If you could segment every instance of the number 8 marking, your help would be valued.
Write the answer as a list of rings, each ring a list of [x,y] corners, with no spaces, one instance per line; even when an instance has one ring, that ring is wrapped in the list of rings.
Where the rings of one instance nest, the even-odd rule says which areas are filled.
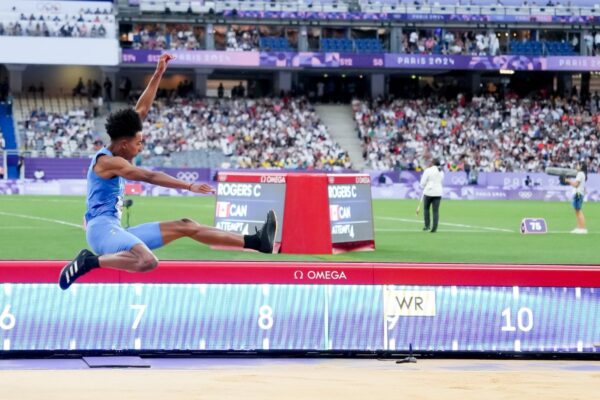
[[[258,325],[261,329],[266,330],[268,330],[272,328],[273,324],[273,312],[272,308],[268,305],[264,305],[259,308],[259,314]]]

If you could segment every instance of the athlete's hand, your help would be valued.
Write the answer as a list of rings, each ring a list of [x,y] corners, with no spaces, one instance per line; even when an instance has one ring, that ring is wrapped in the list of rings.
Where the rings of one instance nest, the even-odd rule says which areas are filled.
[[[203,184],[195,183],[190,186],[190,191],[195,193],[208,194],[213,194],[216,192],[214,188],[207,184]]]
[[[418,206],[416,210],[416,215],[418,216],[420,212],[420,206]]]
[[[166,71],[168,62],[174,59],[175,57],[170,54],[166,53],[161,55],[159,59],[157,64],[156,71],[161,74],[162,74]]]

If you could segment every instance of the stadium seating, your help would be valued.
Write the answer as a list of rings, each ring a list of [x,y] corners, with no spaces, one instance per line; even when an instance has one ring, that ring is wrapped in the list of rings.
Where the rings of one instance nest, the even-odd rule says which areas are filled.
[[[577,53],[573,50],[573,46],[569,43],[565,42],[545,42],[546,50],[547,55],[558,56],[564,55],[566,56],[577,55]]]
[[[179,1],[165,0],[139,0],[140,11],[160,13],[167,11],[175,13],[205,13],[242,12],[246,11],[253,12],[299,12],[336,13],[353,11],[355,6],[364,13],[421,13],[444,14],[479,14],[486,15],[497,14],[520,15],[585,15],[579,10],[580,6],[588,11],[583,12],[595,14],[598,5],[596,0],[571,0],[568,4],[547,6],[547,2],[542,2],[537,6],[534,1],[518,0],[421,0],[413,1],[391,0],[359,0],[358,2],[349,0],[238,0],[219,1],[209,0],[183,0]]]
[[[362,53],[380,53],[384,52],[383,46],[380,40],[376,39],[355,39],[354,42],[357,52]]]
[[[524,42],[511,42],[509,46],[509,54],[533,56],[550,55],[555,56],[562,55],[566,56],[577,55],[570,43],[554,41],[528,41]]]
[[[518,55],[541,56],[543,53],[543,42],[535,41],[518,42],[510,42],[509,49],[510,54]]]
[[[320,41],[320,50],[323,52],[360,52],[358,53],[384,52],[383,46],[380,40],[376,39],[357,39],[353,40],[349,39],[327,38],[322,38]]]
[[[246,1],[240,0],[216,1],[204,0],[196,1],[192,0],[182,1],[158,0],[140,0],[139,5],[141,12],[156,12],[161,13],[166,11],[178,13],[185,13],[190,11],[194,13],[219,13],[227,11],[280,11],[337,12],[347,12],[349,8],[348,4],[341,0],[306,0],[302,1],[282,0],[258,0]]]
[[[286,51],[290,52],[296,50],[291,47],[289,42],[286,38],[280,37],[260,37],[259,42],[260,50],[265,51]]]

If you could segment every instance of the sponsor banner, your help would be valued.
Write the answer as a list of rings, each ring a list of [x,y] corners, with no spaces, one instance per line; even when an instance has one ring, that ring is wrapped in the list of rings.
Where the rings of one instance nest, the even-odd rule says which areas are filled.
[[[170,64],[177,65],[211,66],[259,66],[260,54],[252,51],[248,52],[226,51],[199,51],[177,50],[169,50],[169,53],[175,56],[175,59],[170,62]]]
[[[0,195],[20,194],[35,195],[72,195],[85,196],[87,193],[87,180],[83,179],[66,179],[46,180],[25,179],[21,180],[0,180]],[[128,195],[155,196],[206,196],[204,195],[192,193],[184,189],[174,189],[161,187],[143,182],[134,182],[129,188]],[[214,187],[214,182],[200,181],[198,183],[206,183]]]
[[[587,15],[565,15],[561,16],[528,14],[524,15],[511,15],[507,13],[483,15],[479,14],[479,6],[472,9],[478,14],[458,13],[454,6],[435,7],[436,14],[421,12],[414,13],[338,12],[296,11],[273,11],[251,10],[224,10],[224,16],[233,16],[237,18],[243,18],[262,19],[266,18],[275,19],[281,18],[292,19],[319,20],[369,20],[380,21],[384,20],[407,21],[454,21],[477,22],[532,22],[579,23],[586,24],[600,21],[600,17]]]
[[[547,57],[519,56],[512,55],[490,56],[443,55],[392,54],[385,54],[385,68],[394,68],[455,69],[480,70],[498,70],[502,69],[513,70],[547,70]],[[564,70],[561,68],[557,68],[554,70]],[[565,71],[570,69],[564,68]]]
[[[470,182],[469,177],[466,172],[462,171],[458,172],[449,172],[445,171],[443,185],[449,187],[475,186],[486,187],[492,187],[504,189],[548,189],[559,186],[559,177],[539,172],[530,173],[526,172],[482,172],[478,173],[474,181]],[[368,171],[373,186],[384,186],[395,183],[400,183],[417,188],[422,173],[413,171]],[[600,187],[600,174],[588,174],[587,188],[594,187]],[[383,174],[384,178],[380,178]]]
[[[36,171],[40,170],[44,172],[44,179],[48,180],[61,179],[85,179],[92,159],[88,157],[74,158],[56,158],[34,157],[26,157],[24,160],[24,174],[26,179],[34,179]],[[187,182],[206,181],[211,181],[211,169],[207,168],[177,168],[155,167],[148,167],[148,169],[162,171],[172,176]]]
[[[570,201],[572,197],[571,188],[564,186],[558,186],[554,188],[536,188],[506,189],[490,186],[479,186],[449,187],[444,187],[443,197],[447,199],[458,200],[531,200],[554,201]],[[417,186],[411,186],[401,183],[395,184],[372,186],[372,195],[374,199],[418,199],[421,195],[422,190]],[[596,188],[590,188],[586,190],[586,201],[600,201],[600,190]]]
[[[23,64],[66,65],[107,66],[116,66],[120,63],[119,56],[120,50],[119,43],[114,34],[114,24],[107,24],[107,38],[93,38],[81,37],[77,38],[65,37],[41,37],[19,36],[0,36],[0,64]]]
[[[343,268],[320,266],[307,267],[300,265],[292,273],[293,284],[351,284],[355,283],[366,282],[373,279],[373,273],[367,268],[351,266],[352,267]]]
[[[90,165],[91,159],[89,158],[56,158],[34,157],[25,157],[23,161],[24,177],[28,179],[34,179],[36,171],[44,171],[44,179],[50,180],[61,179],[85,179]]]
[[[383,54],[378,54],[374,55],[368,54],[342,53],[332,52],[333,53],[315,52],[260,52],[260,66],[267,67],[317,68],[336,68],[340,67],[349,68],[385,68]]]
[[[366,174],[328,174],[328,180],[329,184],[370,184],[371,180],[370,176]]]
[[[156,167],[152,170],[162,171],[171,176],[189,183],[201,181],[211,181],[210,169],[206,168],[174,168]]]
[[[547,69],[561,71],[559,70],[578,71],[596,71],[600,70],[600,57],[589,57],[567,56],[549,56],[547,59]]]
[[[155,64],[158,60],[161,54],[161,50],[140,50],[126,49],[122,49],[122,55],[121,64],[144,64],[148,63]]]
[[[479,173],[477,185],[469,185],[465,172],[446,172],[444,180],[444,197],[449,199],[484,200],[525,200],[570,201],[572,196],[571,187],[559,185],[557,177],[541,173]],[[63,195],[86,195],[85,173],[90,159],[47,159],[48,163],[43,159],[31,159],[25,158],[25,174],[28,178],[38,168],[45,172],[45,179],[0,180],[0,194],[40,194]],[[330,205],[346,207],[343,202],[362,201],[360,197],[369,193],[376,199],[417,199],[421,196],[422,190],[419,185],[420,173],[412,171],[369,171],[368,175],[352,175],[345,177],[335,178],[335,184],[328,186]],[[265,188],[274,185],[285,186],[285,173],[219,173],[220,181],[229,185],[220,186],[210,178],[214,171],[209,169],[164,168],[163,171],[184,181],[206,183],[212,186],[217,186],[218,195],[238,199],[256,199],[261,197]],[[165,188],[142,182],[135,182],[137,188],[130,193],[145,196],[197,196],[186,190]],[[600,201],[600,174],[589,174],[586,186],[586,201]],[[347,213],[345,209],[334,209],[329,211],[338,217],[336,222],[340,222]],[[356,178],[363,176],[370,178],[371,185],[356,183]],[[355,227],[336,227],[337,232],[344,232],[349,236]],[[77,179],[53,179],[47,177],[70,176],[74,173]],[[357,217],[355,206],[351,205],[350,216]],[[61,166],[51,161],[70,160]],[[383,174],[386,182],[381,182],[379,178]],[[63,170],[57,171],[53,167]]]
[[[399,54],[386,53],[372,54],[305,52],[245,52],[176,50],[171,52],[177,57],[172,63],[176,65],[197,66],[250,67],[283,68],[361,68],[465,70],[499,70],[564,71],[589,71],[600,70],[600,57],[556,56],[545,57],[510,55],[488,56]],[[161,50],[144,50],[122,49],[122,64],[155,64],[161,54]]]
[[[168,52],[176,57],[170,64],[184,66],[225,66],[238,67],[242,66],[253,67],[258,67],[260,64],[260,52],[207,51],[181,50],[169,50]],[[144,50],[122,49],[122,64],[143,64],[148,63],[155,64],[158,60],[161,54],[167,51],[155,50]]]
[[[239,182],[262,183],[286,183],[286,174],[282,173],[253,173],[235,172],[233,173],[219,172],[217,178],[218,182]]]

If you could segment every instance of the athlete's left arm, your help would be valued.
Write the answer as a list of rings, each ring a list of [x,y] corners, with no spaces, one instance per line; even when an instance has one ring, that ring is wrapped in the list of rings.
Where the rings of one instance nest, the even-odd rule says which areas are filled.
[[[135,110],[143,121],[149,112],[156,95],[162,76],[166,70],[168,62],[174,58],[172,55],[166,53],[160,56],[156,69],[146,88],[140,97],[136,105]]]
[[[106,178],[117,175],[129,180],[146,182],[168,188],[183,189],[191,191],[195,193],[202,193],[207,194],[216,192],[209,184],[189,183],[175,178],[165,173],[158,171],[152,171],[136,167],[132,165],[127,161],[120,157],[105,157],[98,158],[96,173],[100,176]]]

